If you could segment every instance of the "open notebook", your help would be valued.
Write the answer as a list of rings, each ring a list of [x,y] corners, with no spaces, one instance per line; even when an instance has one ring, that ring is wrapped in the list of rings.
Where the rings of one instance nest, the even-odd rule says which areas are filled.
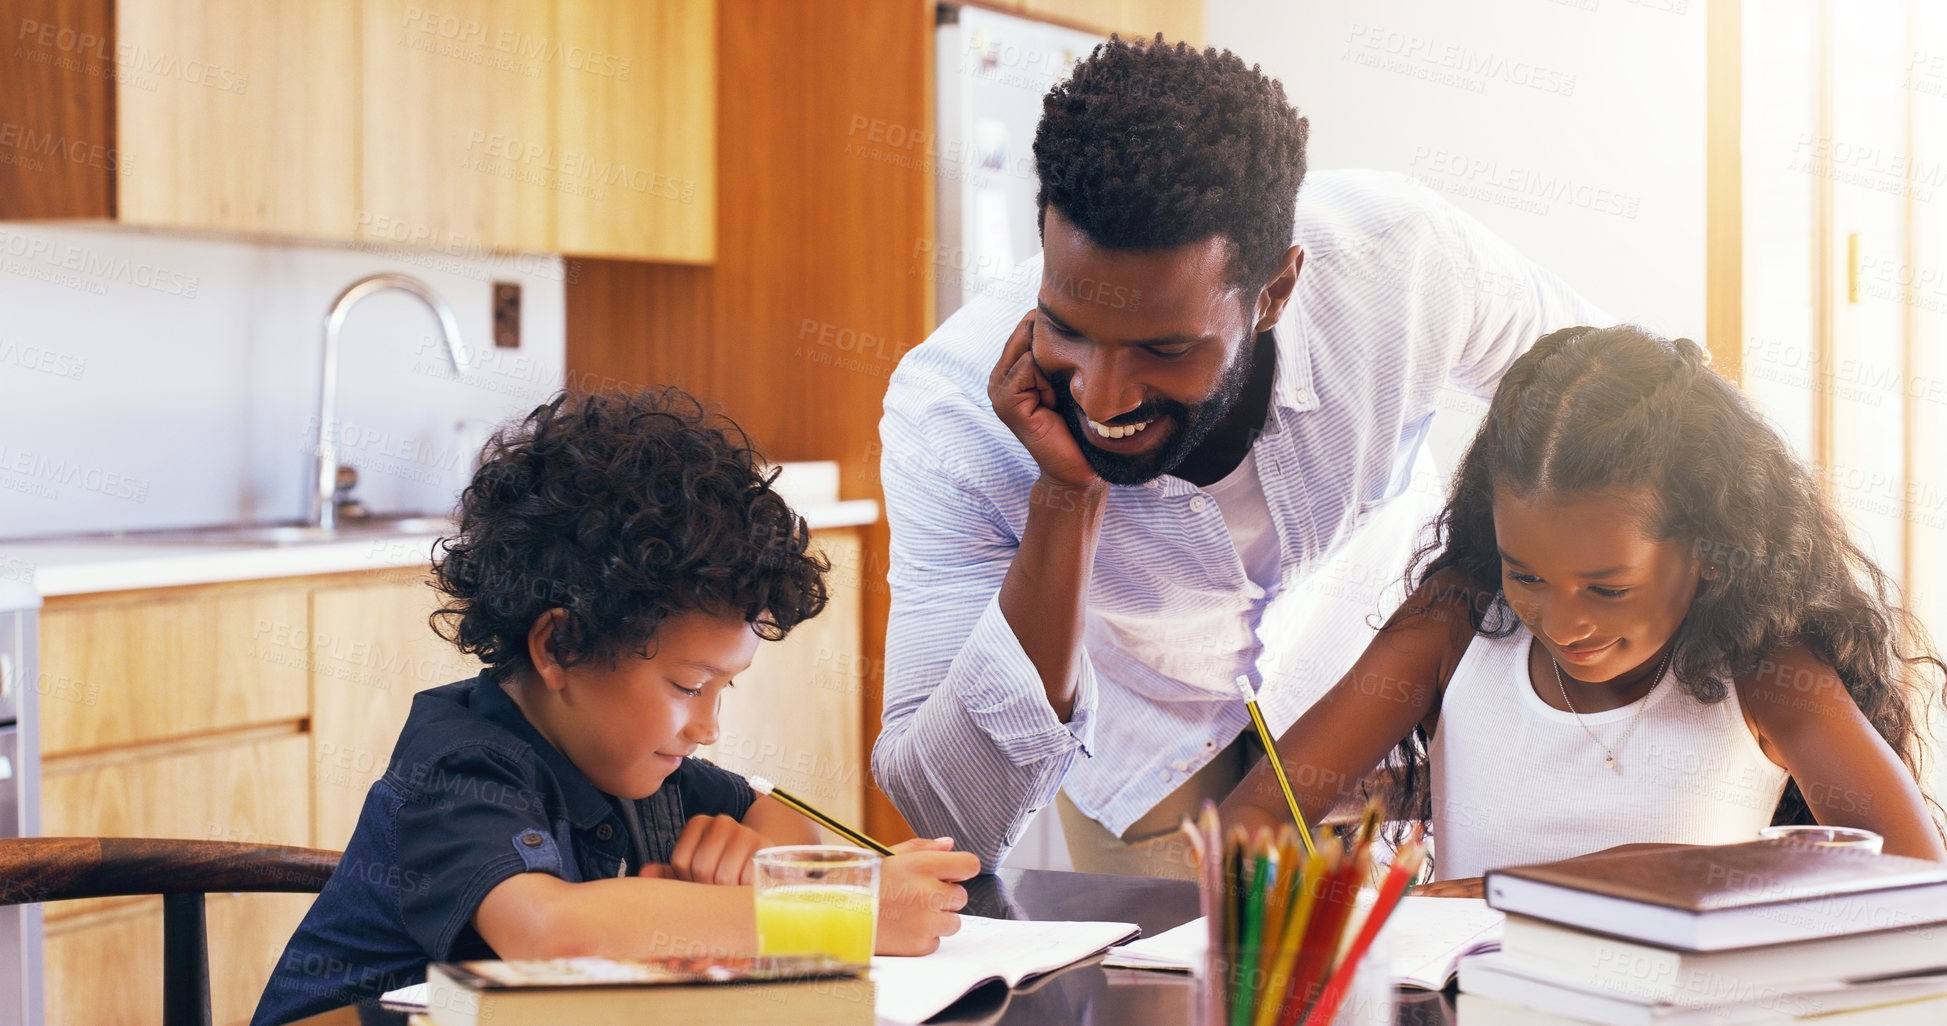
[[[1013,988],[1028,979],[1087,958],[1140,933],[1137,927],[1130,923],[997,920],[963,914],[959,933],[943,938],[939,949],[930,955],[918,957],[875,956],[872,960],[872,978],[877,991],[875,1012],[882,1022],[916,1025],[980,986],[998,979]]]
[[[876,991],[875,1014],[882,1023],[918,1024],[978,987],[999,980],[1012,988],[1031,978],[1088,958],[1140,932],[1130,923],[999,920],[963,914],[959,933],[943,939],[938,950],[924,957],[874,956],[870,972]],[[424,1011],[427,998],[425,983],[390,991],[381,999],[386,1008],[403,1011]]]
[[[1437,991],[1454,977],[1461,959],[1469,955],[1499,949],[1504,914],[1487,907],[1482,899],[1417,897],[1403,897],[1386,924],[1385,933],[1394,979],[1399,985]],[[1111,950],[1102,963],[1109,967],[1189,971],[1204,954],[1208,932],[1201,917],[1168,931]]]

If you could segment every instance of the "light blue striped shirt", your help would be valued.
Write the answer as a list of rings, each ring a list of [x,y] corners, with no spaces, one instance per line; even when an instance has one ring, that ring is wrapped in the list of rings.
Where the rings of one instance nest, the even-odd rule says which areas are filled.
[[[1171,475],[1144,486],[1111,487],[1089,588],[1078,696],[1067,724],[1049,707],[1040,678],[999,610],[998,593],[1024,530],[1037,464],[991,409],[985,385],[1007,335],[1039,291],[1040,257],[966,305],[899,363],[884,401],[881,471],[892,538],[883,727],[872,756],[875,779],[921,835],[950,835],[994,869],[1030,818],[1064,786],[1075,805],[1118,835],[1249,725],[1233,679],[1249,675],[1273,730],[1282,731],[1348,668],[1394,603],[1412,541],[1440,500],[1445,481],[1419,457],[1443,385],[1488,397],[1513,358],[1549,329],[1611,320],[1471,219],[1405,176],[1358,171],[1310,173],[1299,195],[1295,240],[1305,255],[1295,294],[1276,328],[1277,364],[1268,422],[1252,450],[1278,537],[1282,580],[1271,590],[1251,583],[1211,494]]]

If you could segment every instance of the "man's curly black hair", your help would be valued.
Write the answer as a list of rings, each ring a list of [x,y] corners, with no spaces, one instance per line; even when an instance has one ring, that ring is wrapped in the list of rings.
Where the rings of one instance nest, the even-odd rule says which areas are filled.
[[[441,540],[444,552],[434,561],[434,584],[449,600],[433,617],[433,629],[497,673],[530,667],[526,635],[539,616],[556,607],[567,612],[551,639],[557,659],[567,666],[598,658],[614,665],[623,654],[648,654],[658,629],[672,613],[690,610],[741,616],[771,641],[824,610],[828,561],[809,552],[809,527],[773,489],[745,433],[679,388],[641,392],[555,398],[494,435],[461,498],[456,537]]]
[[[1099,45],[1047,94],[1033,146],[1040,183],[1038,216],[1043,223],[1050,204],[1100,247],[1137,249],[1173,247],[1221,236],[1233,242],[1229,282],[1253,294],[1275,273],[1292,242],[1296,196],[1304,175],[1308,124],[1287,101],[1281,84],[1229,52],[1166,44],[1160,34],[1146,43],[1113,38]]]

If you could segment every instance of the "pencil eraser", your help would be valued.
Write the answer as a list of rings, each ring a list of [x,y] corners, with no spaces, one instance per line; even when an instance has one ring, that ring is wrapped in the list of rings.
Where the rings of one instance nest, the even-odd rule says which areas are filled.
[[[770,795],[774,789],[774,785],[767,778],[757,775],[749,775],[747,780],[752,789],[761,795]]]
[[[1238,691],[1246,702],[1255,701],[1255,693],[1247,676],[1239,675],[1235,681]]]

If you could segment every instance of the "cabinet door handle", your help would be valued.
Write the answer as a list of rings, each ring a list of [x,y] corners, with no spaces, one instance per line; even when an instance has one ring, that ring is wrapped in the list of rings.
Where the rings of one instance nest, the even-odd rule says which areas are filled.
[[[15,668],[14,659],[11,653],[0,652],[0,699],[5,699],[12,696],[14,688]]]

